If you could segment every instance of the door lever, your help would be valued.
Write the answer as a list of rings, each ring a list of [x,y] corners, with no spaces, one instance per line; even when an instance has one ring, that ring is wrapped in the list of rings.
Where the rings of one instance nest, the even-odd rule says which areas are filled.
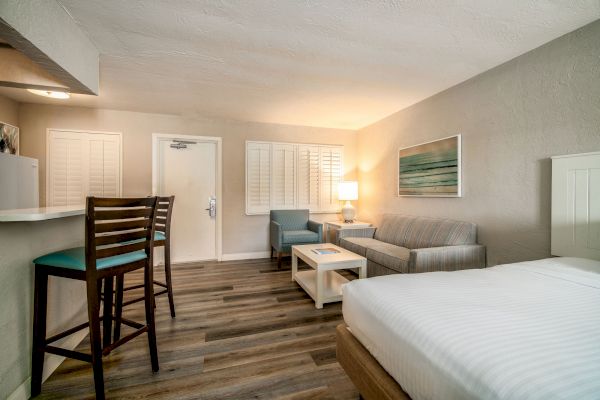
[[[209,207],[204,210],[209,211],[209,215],[211,218],[216,216],[216,199],[214,196],[210,196],[212,197],[209,197]]]

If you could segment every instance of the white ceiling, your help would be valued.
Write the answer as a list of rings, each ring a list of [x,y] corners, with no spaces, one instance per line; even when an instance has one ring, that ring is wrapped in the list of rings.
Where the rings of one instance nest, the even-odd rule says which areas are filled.
[[[187,0],[59,0],[101,52],[100,97],[75,95],[68,101],[47,100],[16,89],[4,89],[0,92],[21,101],[44,102],[150,112],[192,115],[274,123],[355,129],[369,124],[586,24],[600,18],[600,1],[596,0],[368,0],[219,0],[209,1]]]

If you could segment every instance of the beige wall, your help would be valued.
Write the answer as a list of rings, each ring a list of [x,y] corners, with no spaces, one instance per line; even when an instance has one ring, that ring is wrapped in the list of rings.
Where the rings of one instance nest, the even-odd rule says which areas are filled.
[[[216,136],[223,137],[223,254],[268,251],[268,216],[245,216],[245,140],[266,140],[344,145],[345,170],[347,179],[356,178],[356,135],[354,131],[206,119],[197,118],[193,119],[167,115],[34,104],[22,104],[19,109],[22,154],[40,159],[40,204],[44,204],[45,184],[46,128],[56,128],[123,132],[123,194],[127,196],[150,195],[152,188],[151,166],[152,162],[151,145],[152,133],[162,133]],[[333,216],[316,215],[316,219],[337,218]]]
[[[488,260],[491,265],[550,256],[550,193],[551,171],[550,155],[600,151],[600,20],[532,51],[361,130],[359,136],[360,213],[368,219],[377,221],[385,212],[444,217],[477,222],[480,242],[488,246]],[[397,149],[457,133],[463,134],[463,198],[397,198]]]
[[[12,125],[19,126],[18,121],[18,113],[19,103],[16,102],[3,96],[0,96],[0,121],[7,123]]]

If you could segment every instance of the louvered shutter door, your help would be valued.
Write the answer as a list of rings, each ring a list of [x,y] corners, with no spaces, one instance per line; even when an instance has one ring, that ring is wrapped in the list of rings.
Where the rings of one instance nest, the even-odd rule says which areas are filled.
[[[271,145],[267,143],[247,143],[246,153],[246,171],[247,175],[246,190],[246,210],[247,214],[255,214],[268,213],[270,209],[270,199],[271,183],[270,179],[271,173]]]
[[[341,180],[342,174],[342,149],[338,147],[326,147],[324,146],[320,148],[320,184],[321,182],[320,192],[321,196],[320,201],[320,207],[319,211],[324,212],[337,212],[340,208],[338,197],[338,185]]]
[[[101,134],[90,134],[88,137],[88,149],[89,171],[88,190],[87,190],[89,196],[116,197],[120,196],[120,148],[119,137],[115,135]]]
[[[51,131],[49,135],[47,205],[51,206],[84,204],[86,195],[110,197],[120,197],[120,136],[116,135],[81,132]]]
[[[308,208],[311,211],[319,211],[320,205],[320,176],[319,171],[320,157],[319,146],[299,145],[298,148],[298,207],[302,209]]]
[[[104,186],[104,171],[103,164],[104,156],[103,141],[101,137],[98,137],[88,140],[87,145],[89,154],[88,158],[89,164],[88,169],[89,169],[87,194],[91,196],[103,196],[104,192],[103,190]]]
[[[288,144],[277,144],[273,143],[271,148],[272,156],[272,162],[271,175],[272,179],[271,204],[271,209],[292,209],[296,207],[296,146]]]
[[[48,164],[49,170],[47,188],[47,205],[52,206],[59,206],[84,204],[85,194],[85,179],[83,175],[83,164],[84,160],[83,155],[83,139],[80,135],[69,132],[65,132],[51,131],[49,138],[49,157]]]
[[[120,172],[121,168],[120,163],[121,163],[120,156],[120,138],[113,135],[105,135],[110,137],[104,139],[103,146],[103,196],[108,197],[117,197],[121,196],[121,191]]]

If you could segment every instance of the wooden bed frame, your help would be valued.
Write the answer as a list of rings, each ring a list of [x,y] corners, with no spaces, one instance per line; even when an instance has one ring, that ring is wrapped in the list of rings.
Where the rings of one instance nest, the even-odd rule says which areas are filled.
[[[336,339],[337,347],[336,351],[337,359],[350,378],[358,389],[363,399],[370,400],[410,400],[409,395],[404,392],[399,384],[387,372],[369,352],[352,334],[348,329],[346,324],[337,325],[336,332]]]

